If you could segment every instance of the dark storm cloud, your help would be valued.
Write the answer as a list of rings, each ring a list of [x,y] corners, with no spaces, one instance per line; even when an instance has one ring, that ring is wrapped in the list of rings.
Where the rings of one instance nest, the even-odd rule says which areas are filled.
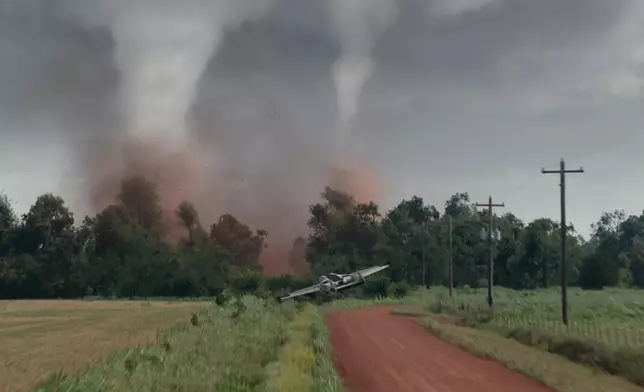
[[[602,155],[638,145],[636,130],[644,125],[639,112],[644,102],[639,94],[642,39],[642,10],[636,1],[564,0],[509,0],[485,2],[402,2],[399,18],[374,47],[375,69],[363,92],[358,125],[351,138],[371,163],[385,173],[393,200],[404,195],[392,189],[429,193],[432,201],[440,204],[452,191],[470,190],[474,197],[484,197],[490,192],[509,193],[520,214],[535,215],[539,209],[517,199],[516,176],[537,171],[542,165],[555,164],[561,155],[581,164],[595,166]],[[341,54],[326,24],[312,16],[306,19],[304,2],[288,4],[289,14],[277,12],[269,18],[230,35],[202,81],[203,91],[196,105],[212,109],[202,122],[224,121],[227,125],[217,132],[241,128],[237,146],[247,145],[221,153],[238,157],[234,166],[238,168],[269,156],[287,156],[291,144],[283,142],[278,135],[298,135],[302,145],[328,147],[334,104],[329,75],[332,62]],[[594,184],[584,186],[588,202],[578,208],[583,228],[597,213]],[[238,154],[253,143],[242,143],[252,137],[272,154]],[[237,103],[246,101],[263,110],[245,111]],[[498,180],[509,172],[514,176],[499,186]],[[613,207],[636,208],[618,200]],[[212,108],[225,107],[230,104],[228,115]],[[538,192],[556,195],[548,186]],[[210,83],[218,88],[203,88]]]
[[[64,16],[61,7],[64,3],[41,0],[8,0],[0,5],[0,113],[0,134],[3,138],[0,162],[5,191],[15,199],[18,209],[22,211],[30,205],[38,194],[62,188],[62,193],[79,209],[83,208],[83,196],[76,193],[82,186],[84,172],[91,159],[101,154],[105,144],[95,143],[96,149],[79,149],[75,147],[91,145],[88,140],[108,140],[118,136],[119,122],[116,98],[118,75],[112,60],[114,42],[109,29],[99,26],[87,28]]]
[[[440,205],[452,192],[469,190],[474,198],[484,198],[490,193],[505,200],[509,207],[525,218],[557,213],[555,181],[539,180],[539,167],[556,165],[562,155],[573,165],[584,165],[589,173],[572,181],[570,193],[579,200],[570,208],[570,216],[583,230],[603,209],[624,208],[632,212],[641,208],[637,197],[644,189],[632,183],[643,163],[639,153],[643,145],[637,133],[644,126],[642,88],[644,56],[644,7],[639,0],[439,0],[423,1],[401,0],[398,18],[378,40],[372,53],[375,67],[363,90],[356,128],[352,131],[350,145],[384,176],[391,202],[415,192]],[[326,1],[278,0],[265,17],[240,24],[227,33],[200,79],[191,112],[191,123],[202,144],[213,151],[216,169],[237,180],[238,191],[225,191],[260,210],[263,193],[278,201],[280,193],[293,195],[268,208],[288,210],[291,205],[306,205],[324,183],[320,176],[330,150],[338,114],[331,67],[342,51],[331,26]],[[43,8],[22,8],[20,12],[30,23],[20,23],[6,7],[0,9],[0,93],[1,133],[15,137],[34,118],[56,118],[59,133],[71,128],[87,130],[118,122],[112,99],[119,78],[113,61],[113,31],[80,26]],[[601,184],[610,182],[613,192],[607,198]],[[53,71],[62,62],[62,76]]]
[[[4,125],[2,132],[12,133],[9,124],[34,132],[44,132],[37,135],[41,137],[60,132],[84,132],[88,127],[109,129],[113,122],[109,119],[114,113],[114,103],[112,99],[118,77],[111,58],[114,43],[108,29],[98,27],[87,29],[61,17],[59,8],[52,2],[27,0],[19,2],[13,0],[4,3],[0,11],[0,78],[2,85],[0,92],[0,111]],[[50,125],[47,130],[38,131],[27,125],[46,121]]]

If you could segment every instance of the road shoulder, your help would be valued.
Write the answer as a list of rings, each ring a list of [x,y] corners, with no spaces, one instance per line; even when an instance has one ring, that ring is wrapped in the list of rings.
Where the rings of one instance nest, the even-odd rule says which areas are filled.
[[[493,359],[511,369],[536,379],[555,390],[561,392],[644,392],[644,388],[635,385],[619,377],[609,375],[594,369],[575,363],[557,355],[524,345],[514,340],[505,338],[490,331],[481,330],[453,325],[439,321],[435,318],[424,316],[415,320],[427,328],[431,333],[452,344],[480,357]],[[410,315],[398,315],[398,317],[409,317]]]

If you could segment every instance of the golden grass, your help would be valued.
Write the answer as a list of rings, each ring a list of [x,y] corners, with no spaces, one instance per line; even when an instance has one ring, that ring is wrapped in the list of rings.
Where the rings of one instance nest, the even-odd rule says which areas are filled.
[[[0,392],[22,391],[34,387],[41,381],[58,372],[73,373],[111,355],[120,349],[154,341],[158,330],[171,326],[183,318],[187,319],[192,312],[206,306],[207,302],[107,301],[40,300],[31,301],[0,301],[0,381]]]

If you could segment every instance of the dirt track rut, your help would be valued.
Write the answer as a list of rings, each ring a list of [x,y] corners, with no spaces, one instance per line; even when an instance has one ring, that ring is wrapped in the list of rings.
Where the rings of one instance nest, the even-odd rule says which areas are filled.
[[[336,366],[350,392],[520,392],[552,392],[552,390],[533,380],[512,371],[497,363],[476,357],[439,339],[407,317],[392,315],[390,308],[370,308],[360,310],[336,312],[327,314],[326,321],[329,328],[334,349]]]

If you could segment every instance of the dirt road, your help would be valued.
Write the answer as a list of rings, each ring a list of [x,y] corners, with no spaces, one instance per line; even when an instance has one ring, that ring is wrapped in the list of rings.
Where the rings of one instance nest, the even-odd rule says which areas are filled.
[[[531,392],[553,392],[546,387],[495,362],[478,358],[437,338],[407,317],[392,315],[389,308],[371,308],[359,310],[338,312],[327,314],[326,321],[330,331],[335,354],[336,367],[351,392]]]

